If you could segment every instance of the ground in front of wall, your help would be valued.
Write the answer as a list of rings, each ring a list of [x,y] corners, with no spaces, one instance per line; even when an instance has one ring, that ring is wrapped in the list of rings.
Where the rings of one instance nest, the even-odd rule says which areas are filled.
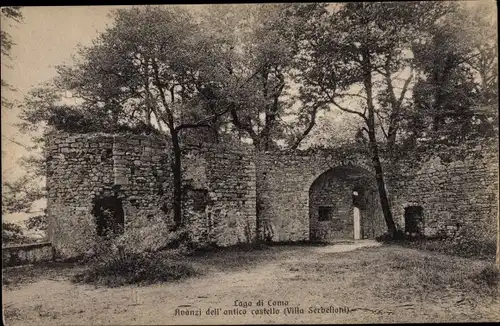
[[[225,251],[205,254],[191,258],[194,266],[204,273],[200,276],[175,282],[143,286],[126,286],[115,288],[98,287],[71,283],[70,276],[80,268],[70,267],[23,267],[4,270],[3,302],[6,325],[115,324],[184,324],[291,323],[359,323],[500,321],[498,287],[488,286],[476,277],[488,263],[484,261],[465,259],[389,245],[381,246],[374,242],[364,240],[323,246],[275,246],[253,251]]]

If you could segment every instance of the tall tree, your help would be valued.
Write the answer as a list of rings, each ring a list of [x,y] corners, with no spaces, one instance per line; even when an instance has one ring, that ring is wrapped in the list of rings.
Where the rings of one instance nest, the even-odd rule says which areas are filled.
[[[18,23],[22,22],[23,17],[21,11],[21,7],[1,7],[1,25],[5,26],[6,24],[10,24],[9,21],[14,21]],[[5,59],[11,59],[11,50],[13,45],[15,45],[10,35],[1,27],[0,34],[0,39],[2,60],[3,62],[8,61]],[[1,104],[2,108],[10,108],[13,104],[5,98],[3,93],[1,99]],[[2,77],[1,81],[1,85],[2,91],[9,90],[14,90]]]
[[[297,148],[303,139],[309,134],[316,122],[316,115],[324,106],[316,104],[312,106],[298,98],[294,81],[294,61],[298,53],[300,41],[303,37],[303,22],[313,20],[323,9],[324,5],[312,4],[266,4],[247,6],[210,6],[204,15],[202,21],[221,41],[224,47],[230,74],[234,74],[233,65],[245,71],[258,71],[254,78],[245,85],[245,97],[238,108],[233,108],[225,121],[245,137],[250,139],[257,150],[267,151],[278,147],[281,142],[291,148]]]
[[[321,19],[307,25],[308,34],[302,45],[298,67],[307,67],[298,74],[299,82],[306,86],[301,89],[311,102],[326,102],[340,110],[358,117],[367,136],[383,211],[389,232],[394,233],[396,229],[387,199],[381,155],[394,158],[409,139],[416,139],[426,134],[431,138],[448,140],[470,138],[485,131],[477,131],[477,117],[485,120],[478,109],[479,103],[487,103],[495,92],[496,61],[491,45],[496,44],[492,37],[491,18],[477,14],[481,19],[474,19],[461,4],[453,2],[413,2],[409,3],[353,3],[331,6]],[[480,40],[473,35],[490,35]]]
[[[173,7],[144,7],[115,10],[113,25],[105,30],[89,47],[80,47],[73,66],[59,66],[56,84],[60,89],[69,90],[81,103],[76,107],[52,107],[49,116],[44,116],[37,109],[25,111],[25,118],[33,123],[41,116],[46,121],[65,112],[66,116],[79,117],[95,127],[100,126],[110,131],[117,130],[123,125],[133,126],[141,125],[155,130],[163,139],[167,150],[173,152],[172,165],[174,190],[172,204],[175,226],[182,225],[181,201],[182,196],[181,133],[191,128],[208,128],[216,118],[229,112],[231,108],[237,107],[244,85],[254,77],[255,73],[240,71],[236,74],[230,74],[225,61],[229,59],[223,52],[216,39],[207,37],[188,11]]]
[[[385,183],[383,169],[380,158],[381,144],[391,150],[395,143],[403,111],[407,105],[407,93],[413,78],[413,62],[410,50],[422,16],[436,9],[434,4],[396,3],[348,3],[330,7],[318,21],[308,25],[309,32],[307,38],[302,42],[301,59],[297,62],[299,66],[307,67],[299,76],[299,81],[305,86],[302,90],[312,102],[327,103],[342,111],[359,117],[363,126],[362,130],[366,133],[379,194],[382,209],[389,233],[394,234],[397,230],[390,208]]]
[[[414,138],[419,137],[428,139],[427,143],[458,144],[465,140],[480,137],[491,137],[494,133],[497,117],[497,80],[496,23],[492,16],[493,12],[480,4],[475,6],[452,5],[445,11],[437,12],[439,19],[425,19],[419,32],[420,37],[415,41],[412,48],[419,73],[413,93],[414,106],[409,115],[408,130]],[[419,145],[413,142],[413,146]]]

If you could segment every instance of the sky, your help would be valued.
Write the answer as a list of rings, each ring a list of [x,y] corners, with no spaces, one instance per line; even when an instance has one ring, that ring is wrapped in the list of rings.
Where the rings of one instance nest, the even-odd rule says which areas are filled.
[[[56,75],[55,65],[70,62],[76,46],[80,42],[88,45],[98,33],[104,29],[108,20],[107,15],[112,7],[101,7],[77,7],[26,7],[22,9],[23,20],[21,24],[8,20],[1,19],[2,29],[9,33],[14,43],[11,52],[12,60],[2,60],[2,78],[17,90],[5,94],[9,100],[20,101],[32,87],[50,79]],[[22,156],[27,154],[25,149],[5,139],[8,138],[24,144],[29,144],[29,139],[26,135],[22,135],[14,125],[20,121],[18,117],[20,108],[15,106],[10,110],[2,110],[2,149],[5,153],[2,157],[2,174],[9,178],[16,178],[23,173],[16,161]]]
[[[101,30],[102,32],[110,21],[107,16],[114,7],[108,6],[90,6],[86,7],[22,7],[23,21],[19,23],[1,18],[1,28],[9,33],[14,43],[11,52],[12,60],[2,60],[1,77],[17,90],[3,94],[11,101],[20,101],[32,87],[51,79],[56,75],[55,66],[64,63],[69,63],[78,43],[88,46]],[[2,109],[1,123],[2,137],[2,179],[13,180],[23,175],[24,171],[17,161],[22,157],[28,155],[28,151],[8,140],[10,139],[26,145],[30,144],[29,136],[21,134],[14,124],[21,122],[18,116],[20,111],[19,107],[15,106],[9,110]],[[11,221],[25,219],[26,213],[4,215],[3,219]],[[44,201],[36,202],[32,210],[36,211],[44,206]]]

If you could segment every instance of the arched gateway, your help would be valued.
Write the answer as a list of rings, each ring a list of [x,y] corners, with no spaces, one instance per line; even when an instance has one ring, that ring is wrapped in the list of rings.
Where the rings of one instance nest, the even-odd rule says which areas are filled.
[[[322,173],[311,185],[309,191],[309,208],[310,240],[316,240],[329,241],[341,239],[352,239],[356,240],[373,237],[376,233],[377,219],[380,215],[379,204],[377,200],[375,180],[372,174],[364,168],[339,166]]]
[[[276,153],[260,156],[257,172],[257,190],[258,214],[261,236],[266,240],[279,241],[324,240],[371,238],[383,232],[384,222],[375,188],[375,178],[369,161],[365,155],[353,153],[349,155],[330,150],[310,152],[296,152],[290,155]]]

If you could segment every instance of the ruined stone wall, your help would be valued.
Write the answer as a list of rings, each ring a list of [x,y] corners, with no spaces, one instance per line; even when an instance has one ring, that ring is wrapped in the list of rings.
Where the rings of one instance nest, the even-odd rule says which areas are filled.
[[[310,207],[309,211],[310,223],[310,235],[311,239],[318,240],[353,239],[353,217],[352,194],[352,186],[347,182],[333,178],[321,177],[321,179],[314,183],[314,187],[310,193]],[[327,220],[321,220],[320,216],[320,208],[329,207],[331,211]]]
[[[390,162],[383,162],[389,199],[394,219],[401,229],[405,228],[404,217],[405,207],[414,205],[423,207],[425,235],[433,235],[442,231],[452,236],[460,226],[469,225],[481,226],[495,233],[495,221],[498,208],[498,148],[495,143],[481,146],[467,146],[446,149],[452,155],[442,160],[435,155],[422,163],[393,166]],[[360,167],[369,173],[374,177],[371,165],[366,154],[353,155],[331,150],[324,150],[308,153],[281,154],[277,153],[267,153],[257,156],[257,190],[260,231],[262,238],[274,241],[294,241],[310,239],[309,211],[310,207],[308,192],[313,182],[321,174],[335,167],[344,166]],[[372,226],[363,229],[367,237],[374,237],[383,233],[386,229],[384,218],[380,207],[378,193],[370,198],[374,209],[365,213],[373,215],[367,219],[374,222]],[[347,198],[337,198],[342,202]]]
[[[53,136],[48,145],[47,187],[48,191],[47,206],[49,221],[50,239],[59,255],[63,257],[83,254],[92,247],[96,232],[96,222],[92,213],[94,199],[105,197],[116,197],[121,199],[125,217],[125,225],[138,214],[162,214],[162,204],[169,201],[170,170],[164,166],[168,160],[162,143],[150,137],[135,135],[109,135],[105,134],[77,135],[60,134]]]
[[[184,156],[185,176],[188,194],[185,199],[185,211],[192,234],[198,237],[198,242],[226,246],[241,243],[248,243],[255,240],[256,222],[256,184],[255,165],[252,154],[242,150],[229,150],[213,147],[199,151],[194,151]],[[204,199],[206,205],[198,206]]]
[[[317,231],[317,226],[311,225],[310,216],[314,217],[320,201],[310,202],[311,185],[322,175],[338,166],[363,172],[369,183],[375,180],[371,164],[366,154],[334,149],[321,151],[257,153],[247,148],[227,148],[214,147],[186,151],[182,160],[184,218],[191,231],[192,238],[201,244],[213,244],[224,246],[253,241],[258,231],[262,239],[278,242],[307,240],[311,238],[311,226]],[[58,134],[53,136],[48,146],[47,162],[48,209],[50,238],[57,253],[62,256],[73,256],[87,252],[95,239],[96,225],[92,212],[94,200],[105,196],[120,198],[125,218],[125,228],[139,216],[152,216],[171,224],[172,175],[170,165],[170,152],[163,141],[152,136],[95,134],[89,135]],[[464,157],[445,160],[435,158],[414,166],[384,164],[390,203],[396,222],[404,229],[404,208],[409,205],[423,206],[425,233],[429,235],[444,230],[454,233],[458,224],[478,224],[493,225],[498,209],[498,150],[488,150],[464,152]],[[362,225],[365,238],[377,236],[386,229],[377,194],[368,197],[370,207],[364,213],[369,225]],[[351,223],[350,205],[343,205],[350,201],[350,186],[324,187],[330,196],[327,201],[340,203],[337,215],[342,215],[346,223]],[[341,192],[330,192],[336,187]]]
[[[156,137],[124,134],[116,135],[101,134],[79,135],[59,134],[53,136],[48,145],[47,157],[48,167],[47,173],[49,230],[50,238],[58,255],[64,257],[81,255],[90,250],[96,240],[96,219],[92,213],[95,199],[114,196],[122,201],[126,232],[128,227],[144,227],[148,220],[165,221],[172,225],[172,176],[169,153],[164,142]],[[245,156],[245,151],[225,151],[213,148],[185,153],[183,157],[184,213],[192,232],[193,237],[201,243],[211,243],[224,246],[251,241],[255,238],[256,221],[255,206],[255,166],[252,156]]]
[[[260,236],[264,239],[277,242],[282,241],[298,241],[310,239],[309,205],[309,191],[312,184],[321,174],[338,166],[353,167],[360,167],[369,172],[371,168],[365,158],[360,156],[333,151],[317,151],[290,153],[264,153],[256,156],[257,172],[257,196]]]
[[[45,262],[52,261],[54,257],[53,249],[50,242],[45,242],[41,243],[25,244],[10,246],[2,247],[2,267],[7,267],[23,265],[30,264],[35,264]]]
[[[395,172],[388,176],[388,190],[393,214],[397,223],[404,229],[404,211],[407,206],[419,206],[423,207],[424,229],[425,234],[430,236],[441,233],[453,236],[462,226],[469,225],[482,227],[495,233],[496,218],[498,209],[498,153],[495,147],[487,149],[470,148],[466,149],[455,149],[454,157],[450,160],[443,157],[445,155],[435,155],[429,160],[415,168],[411,168],[403,165]]]
[[[377,195],[375,181],[372,176],[368,175],[359,174],[359,171],[355,171],[340,168],[330,170],[321,175],[311,186],[310,191],[309,209],[310,227],[310,239],[320,240],[353,239],[354,231],[354,219],[353,215],[354,205],[360,209],[360,224],[361,238],[372,238],[384,231],[385,225],[384,221],[380,218],[382,215],[379,201]],[[327,220],[321,220],[320,216],[320,210],[326,207],[330,207],[331,213]],[[353,200],[353,190],[358,191],[358,196],[355,204]]]

